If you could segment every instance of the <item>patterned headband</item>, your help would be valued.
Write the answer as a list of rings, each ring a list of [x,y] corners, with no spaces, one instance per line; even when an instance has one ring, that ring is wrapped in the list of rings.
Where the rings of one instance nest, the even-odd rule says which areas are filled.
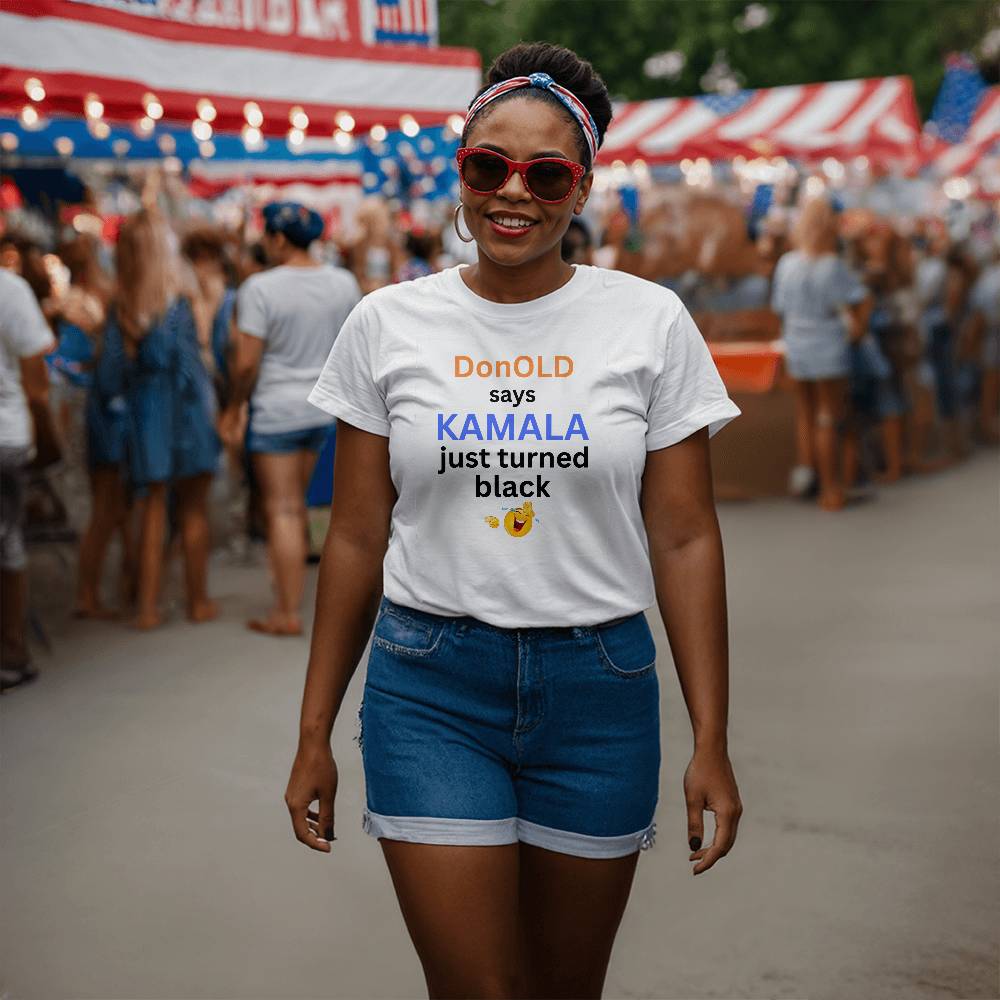
[[[527,87],[533,87],[550,91],[570,112],[581,128],[589,151],[591,165],[595,159],[599,142],[597,126],[588,110],[573,93],[555,82],[549,74],[540,72],[525,76],[513,77],[491,86],[476,98],[469,107],[465,120],[465,130],[469,127],[472,120],[488,103],[508,92]]]

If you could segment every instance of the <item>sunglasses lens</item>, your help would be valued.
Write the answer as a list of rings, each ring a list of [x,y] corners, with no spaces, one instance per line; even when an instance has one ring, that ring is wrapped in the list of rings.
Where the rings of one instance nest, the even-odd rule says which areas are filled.
[[[533,194],[542,200],[557,201],[563,199],[570,193],[574,184],[574,176],[570,168],[562,164],[551,162],[540,162],[529,167],[526,172],[528,185]]]
[[[461,170],[463,180],[467,187],[475,191],[486,192],[492,192],[502,185],[507,175],[507,164],[497,156],[487,153],[472,153],[463,160]]]

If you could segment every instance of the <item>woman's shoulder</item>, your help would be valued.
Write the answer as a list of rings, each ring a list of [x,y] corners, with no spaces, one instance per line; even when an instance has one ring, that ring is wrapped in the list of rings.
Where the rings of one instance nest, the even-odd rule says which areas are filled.
[[[616,308],[620,305],[631,312],[638,308],[654,308],[667,313],[670,319],[684,311],[683,301],[673,289],[664,284],[623,271],[592,265],[576,265],[578,269],[584,269],[590,283],[584,294],[608,303]]]

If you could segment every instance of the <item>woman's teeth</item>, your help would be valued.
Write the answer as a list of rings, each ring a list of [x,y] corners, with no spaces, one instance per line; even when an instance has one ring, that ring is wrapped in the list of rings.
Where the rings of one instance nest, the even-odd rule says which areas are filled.
[[[531,220],[510,217],[496,216],[491,216],[490,219],[498,224],[510,228],[525,228],[535,223]]]

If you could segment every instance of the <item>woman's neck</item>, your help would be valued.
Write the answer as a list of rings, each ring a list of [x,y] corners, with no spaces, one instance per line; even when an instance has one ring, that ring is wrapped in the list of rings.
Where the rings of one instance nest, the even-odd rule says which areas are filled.
[[[302,249],[294,249],[283,263],[284,266],[302,268],[314,267],[318,266],[316,261],[310,254],[308,250]]]
[[[502,303],[513,303],[529,301],[551,293],[566,283],[574,273],[573,266],[562,260],[559,243],[549,253],[520,265],[510,266],[497,264],[480,251],[477,263],[463,269],[463,279],[472,290],[485,299]]]

